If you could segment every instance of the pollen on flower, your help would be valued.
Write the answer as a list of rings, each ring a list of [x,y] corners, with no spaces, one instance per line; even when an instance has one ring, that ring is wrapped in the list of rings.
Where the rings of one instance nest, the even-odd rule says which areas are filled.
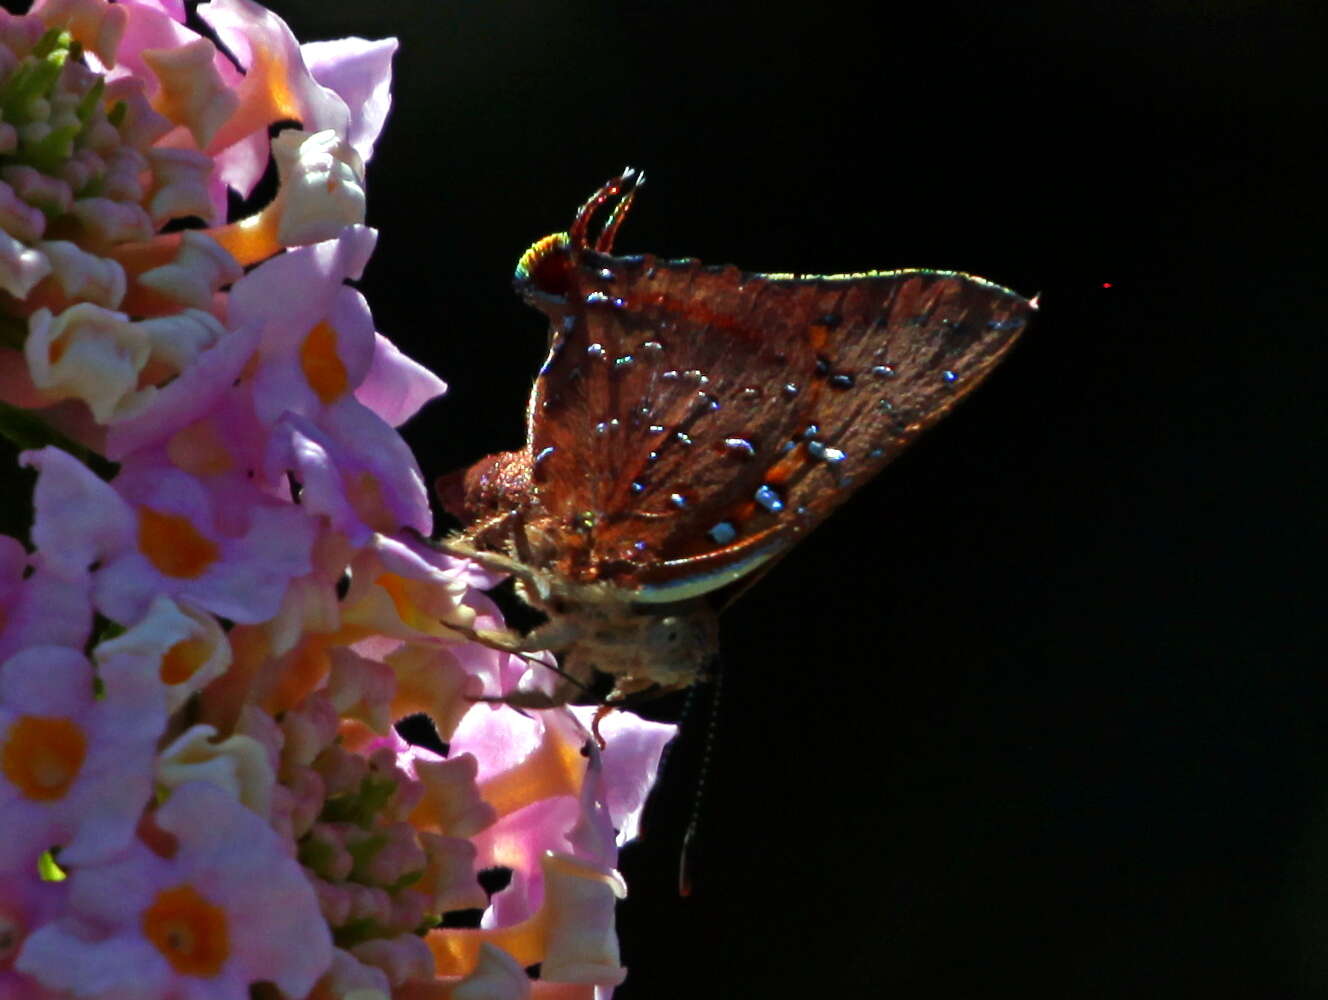
[[[317,324],[306,337],[300,349],[300,361],[302,369],[310,385],[324,404],[329,404],[345,393],[349,384],[348,372],[337,353],[336,331],[325,321]]]
[[[160,573],[170,577],[193,579],[202,575],[220,556],[216,543],[201,534],[188,519],[182,516],[162,513],[147,507],[140,507],[138,541],[140,550]]]
[[[30,800],[50,801],[62,799],[81,771],[87,752],[87,738],[82,728],[70,719],[33,716],[24,716],[11,725],[0,756],[0,768],[10,783]]]
[[[159,892],[150,906],[144,911],[142,922],[144,934],[179,974],[200,977],[216,977],[230,954],[229,928],[225,911],[209,902],[191,886],[183,885]]]

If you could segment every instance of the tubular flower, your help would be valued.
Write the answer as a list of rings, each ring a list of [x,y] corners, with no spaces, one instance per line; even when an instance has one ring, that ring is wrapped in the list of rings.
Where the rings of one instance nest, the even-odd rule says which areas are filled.
[[[0,430],[28,442],[19,462],[36,473],[29,537],[0,540],[0,996],[95,998],[242,998],[270,991],[318,1000],[604,997],[625,977],[614,930],[618,847],[632,837],[671,728],[619,713],[602,720],[603,750],[589,737],[594,709],[562,708],[527,714],[490,699],[551,684],[550,656],[514,657],[471,642],[474,631],[504,628],[488,572],[435,551],[423,540],[434,529],[422,473],[396,429],[447,387],[376,331],[369,303],[353,288],[375,248],[376,233],[364,226],[365,167],[388,114],[393,41],[300,44],[278,17],[247,0],[214,0],[195,9],[211,38],[187,26],[180,0],[39,0],[27,15],[0,14]],[[421,713],[434,723],[434,749],[407,743],[393,724]],[[230,219],[266,173],[277,181],[271,200]]]
[[[225,288],[248,267],[289,247],[328,239],[364,217],[364,164],[385,118],[391,43],[348,41],[320,45],[309,62],[282,21],[246,0],[221,0],[198,7],[198,15],[217,31],[219,43],[193,32],[171,5],[97,0],[41,0],[26,17],[0,13],[0,273],[2,341],[10,350],[24,347],[26,380],[11,376],[4,392],[9,401],[31,406],[82,400],[96,425],[114,424],[188,363],[189,352],[168,342],[191,334],[167,321],[191,310],[226,320]],[[283,182],[275,199],[244,218],[226,220],[227,190],[246,198],[271,164]],[[83,439],[99,440],[77,413],[61,416]],[[268,126],[294,118],[305,127],[283,129],[269,143]]]

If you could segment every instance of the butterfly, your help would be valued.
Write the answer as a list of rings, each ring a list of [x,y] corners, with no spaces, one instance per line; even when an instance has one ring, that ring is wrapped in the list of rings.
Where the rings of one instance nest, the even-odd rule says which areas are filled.
[[[580,209],[568,231],[543,238],[522,255],[513,278],[517,292],[550,319],[548,353],[528,400],[526,447],[493,455],[438,481],[439,497],[465,528],[441,543],[445,550],[515,578],[518,596],[548,618],[526,635],[488,630],[472,636],[495,648],[522,655],[545,649],[560,654],[562,682],[551,693],[519,692],[499,699],[522,708],[565,704],[590,685],[597,670],[615,679],[606,705],[640,692],[678,690],[702,678],[718,649],[716,598],[754,580],[982,380],[1012,345],[1037,305],[1004,287],[956,271],[906,270],[820,276],[754,273],[649,255],[613,256],[613,243],[643,180],[630,168],[601,186]],[[608,204],[606,221],[592,238],[592,223]]]

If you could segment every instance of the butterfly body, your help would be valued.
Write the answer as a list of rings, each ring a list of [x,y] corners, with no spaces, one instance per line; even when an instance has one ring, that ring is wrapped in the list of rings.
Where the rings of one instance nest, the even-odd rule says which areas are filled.
[[[453,510],[485,511],[467,533],[443,544],[455,554],[470,558],[515,577],[517,595],[528,605],[546,615],[549,621],[521,637],[502,633],[480,633],[477,638],[500,649],[524,654],[547,650],[562,654],[562,672],[572,680],[552,699],[534,692],[502,699],[522,707],[548,707],[568,699],[598,671],[616,677],[615,697],[656,686],[666,690],[686,687],[700,678],[718,646],[717,613],[703,597],[631,587],[609,579],[592,579],[597,569],[586,557],[593,548],[593,518],[574,519],[569,523],[552,519],[532,500],[533,494],[521,479],[524,453],[504,453],[478,463],[466,474],[465,500],[452,502]],[[568,546],[566,532],[575,531],[578,545]],[[581,580],[565,570],[579,564]],[[574,561],[567,550],[579,553]]]
[[[637,187],[630,172],[606,184],[581,210],[569,232],[538,241],[517,265],[516,290],[549,317],[549,351],[528,403],[526,448],[489,457],[439,488],[467,528],[449,546],[516,575],[520,596],[549,616],[549,622],[504,648],[561,650],[566,674],[583,684],[595,669],[617,677],[616,696],[654,686],[669,690],[696,681],[715,651],[715,614],[706,597],[748,578],[780,556],[978,382],[1008,349],[1034,306],[1015,293],[966,274],[919,270],[808,277],[761,274],[645,255],[621,257],[608,252]],[[596,209],[620,196],[593,246],[587,231]]]

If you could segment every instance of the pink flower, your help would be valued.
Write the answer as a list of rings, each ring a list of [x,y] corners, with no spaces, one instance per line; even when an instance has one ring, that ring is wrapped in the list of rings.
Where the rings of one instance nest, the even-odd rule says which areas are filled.
[[[368,543],[375,531],[390,533],[406,526],[427,533],[432,521],[421,474],[414,458],[400,437],[374,414],[356,403],[338,411],[334,433],[327,433],[303,418],[288,412],[276,425],[269,452],[269,469],[289,469],[301,484],[301,502],[313,513],[326,516],[331,527],[359,546]]]
[[[650,722],[622,712],[610,715],[601,727],[608,743],[602,755],[590,737],[588,723],[595,710],[561,709],[524,715],[506,707],[476,709],[467,715],[451,740],[452,752],[469,752],[482,763],[479,775],[483,797],[498,811],[497,821],[477,837],[482,867],[499,866],[513,870],[510,885],[495,896],[485,926],[499,926],[528,919],[542,900],[542,856],[549,852],[572,854],[609,869],[616,863],[616,847],[633,836],[648,786],[652,782],[664,745],[672,738],[675,727]]]
[[[73,573],[71,578],[56,572],[40,557],[30,557],[16,540],[0,535],[0,662],[21,649],[33,645],[59,645],[82,649],[92,629],[91,575],[87,573]]]
[[[176,602],[164,594],[158,594],[141,619],[119,635],[99,643],[92,652],[102,679],[107,682],[126,675],[136,682],[160,684],[168,713],[183,707],[187,699],[225,672],[231,661],[230,647],[223,630],[214,618],[189,604]]]
[[[389,107],[390,61],[396,42],[349,40],[320,44],[304,52],[279,17],[245,0],[221,0],[198,8],[228,50],[185,27],[183,5],[95,0],[40,0],[26,16],[0,15],[0,95],[8,93],[0,149],[15,161],[0,171],[0,285],[15,299],[19,319],[30,319],[22,372],[0,387],[11,403],[47,407],[61,400],[82,400],[100,425],[131,417],[187,358],[168,338],[192,338],[198,327],[160,325],[193,310],[225,321],[225,287],[240,277],[244,268],[293,246],[326,240],[364,219],[364,169]],[[227,189],[247,197],[275,154],[283,181],[275,200],[249,219],[226,221]],[[85,440],[98,440],[84,415],[51,409],[52,418]],[[207,229],[162,234],[168,222],[201,218]],[[286,128],[269,144],[268,125],[297,118],[307,131]],[[49,223],[58,223],[60,239],[46,240]]]
[[[49,995],[33,978],[14,969],[14,963],[30,932],[57,917],[66,906],[67,888],[66,883],[42,880],[35,867],[26,873],[10,872],[0,877],[0,997],[16,1000],[42,1000]]]
[[[596,833],[573,831],[571,838],[585,856],[597,858],[607,863],[612,856],[610,845],[620,847],[639,836],[641,815],[649,792],[655,781],[665,747],[676,736],[676,725],[652,722],[625,711],[614,711],[599,722],[599,732],[605,741],[605,748],[592,756],[583,793],[583,817],[597,826]],[[598,709],[592,706],[570,708],[584,727],[589,728]]]
[[[171,451],[172,444],[183,441],[175,450],[189,453],[195,470],[238,476],[261,455],[263,427],[249,412],[248,402],[237,398],[234,384],[258,347],[257,330],[239,330],[226,334],[216,344],[201,352],[179,376],[155,392],[132,414],[116,422],[107,434],[106,455],[116,461],[156,446]]]
[[[128,842],[151,793],[152,759],[166,719],[159,681],[121,676],[106,684],[103,697],[95,697],[92,665],[77,651],[59,646],[31,646],[0,664],[0,811],[5,817],[6,835],[0,839],[0,872],[32,871],[41,852],[58,844],[62,862],[76,864],[97,861],[119,852]]]
[[[271,981],[292,998],[306,995],[331,961],[331,940],[310,885],[277,836],[259,818],[209,783],[180,786],[154,815],[157,826],[175,839],[176,851],[167,858],[137,843],[113,860],[74,871],[69,878],[69,906],[65,916],[34,931],[23,946],[16,966],[47,986],[85,997],[123,998],[150,997],[230,998],[246,995],[251,983]]]
[[[390,425],[399,426],[412,416],[427,402],[446,392],[446,384],[436,375],[400,353],[394,345],[379,334],[375,334],[373,358],[363,380],[355,391],[356,398]]]
[[[25,462],[40,469],[35,535],[45,554],[72,574],[96,562],[101,564],[94,574],[94,601],[99,611],[118,622],[131,622],[143,614],[157,593],[184,599],[218,615],[245,622],[263,621],[275,614],[289,579],[308,571],[314,527],[296,509],[256,496],[245,508],[248,522],[239,535],[220,531],[216,502],[198,481],[171,467],[135,474],[128,468],[123,481],[124,496],[97,479],[64,452],[51,448],[25,455]]]
[[[542,963],[541,977],[554,982],[583,983],[608,986],[619,985],[627,972],[620,966],[613,921],[616,902],[626,890],[616,873],[565,855],[547,853],[540,858],[541,880],[546,892],[540,908],[524,921],[493,929],[432,931],[427,938],[440,976],[464,976],[475,970],[483,944],[496,945],[523,965]]]
[[[593,708],[525,712],[475,700],[553,685],[553,656],[498,653],[471,638],[506,626],[487,589],[495,574],[431,548],[432,512],[419,466],[395,429],[447,387],[377,333],[367,300],[354,289],[378,238],[364,223],[367,163],[388,111],[392,41],[299,44],[279,18],[248,0],[216,0],[197,9],[216,41],[188,28],[180,0],[39,0],[28,16],[0,15],[0,179],[1,397],[65,443],[22,453],[37,475],[29,542],[0,538],[0,995],[231,998],[264,981],[291,997],[369,990],[401,1000],[606,996],[624,976],[612,920],[625,888],[615,870],[618,848],[632,835],[671,729],[618,712],[603,721],[604,751],[588,736]],[[226,219],[230,193],[248,196],[271,163],[279,179],[275,197],[247,219]],[[425,712],[447,753],[410,746],[392,723]],[[476,872],[499,865],[512,872],[509,886],[489,897]],[[458,927],[448,914],[483,909],[480,927]],[[296,119],[303,125],[267,137],[272,123]]]

